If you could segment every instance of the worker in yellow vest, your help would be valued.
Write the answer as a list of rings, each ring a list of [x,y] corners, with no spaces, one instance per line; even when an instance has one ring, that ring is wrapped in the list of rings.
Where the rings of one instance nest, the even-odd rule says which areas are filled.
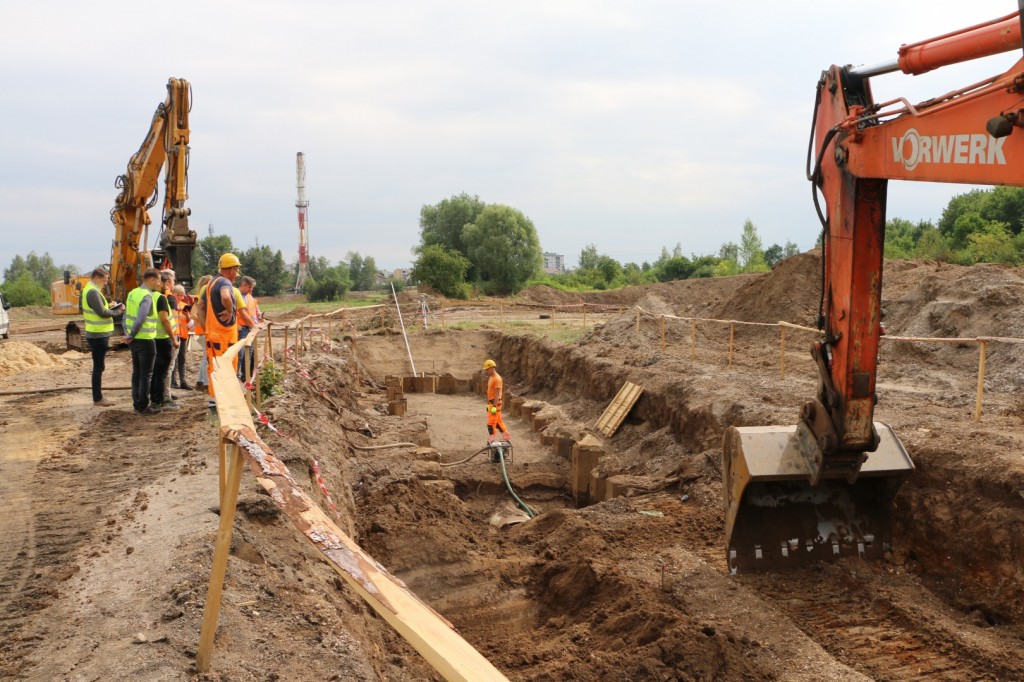
[[[156,352],[154,340],[157,332],[158,320],[153,293],[160,288],[160,272],[152,267],[143,272],[143,285],[129,292],[125,314],[125,341],[131,349],[132,365],[132,396],[135,413],[141,415],[157,414],[161,411],[150,404],[150,395]]]
[[[158,317],[158,322],[155,338],[155,353],[154,371],[150,394],[151,403],[159,410],[176,410],[181,408],[170,396],[168,385],[168,375],[172,357],[179,345],[179,338],[177,334],[177,312],[172,306],[170,300],[175,280],[175,273],[170,270],[162,270],[160,274],[161,280],[161,287],[152,294]]]
[[[102,375],[105,369],[105,356],[109,348],[109,339],[115,332],[113,318],[124,310],[124,303],[108,302],[103,292],[109,280],[108,270],[98,267],[91,272],[91,280],[82,288],[81,303],[85,325],[85,338],[92,354],[92,368],[91,383],[93,403],[95,407],[108,407],[114,405],[112,401],[104,399],[102,393]]]
[[[249,314],[252,325],[247,325],[240,317],[238,321],[239,332],[238,336],[239,340],[245,339],[252,330],[254,325],[259,323],[262,317],[258,304],[258,299],[252,294],[256,283],[254,278],[244,275],[240,280],[238,288]],[[241,364],[238,370],[238,378],[243,381],[245,377],[244,363],[248,361],[250,378],[254,370],[254,357],[251,347],[243,350]]]

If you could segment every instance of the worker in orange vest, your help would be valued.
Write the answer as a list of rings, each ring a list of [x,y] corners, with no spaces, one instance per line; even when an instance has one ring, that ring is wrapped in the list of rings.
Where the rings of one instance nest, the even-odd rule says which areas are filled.
[[[483,363],[483,369],[488,377],[487,396],[488,400],[487,407],[487,415],[488,443],[495,442],[500,432],[500,440],[510,443],[510,435],[507,428],[504,424],[501,415],[503,392],[503,380],[496,370],[496,364],[493,360],[489,359]]]
[[[239,283],[238,289],[242,296],[246,308],[255,324],[261,321],[262,315],[258,305],[258,299],[252,294],[256,283],[254,278],[247,276],[243,276]],[[254,356],[251,347],[242,350],[243,363],[247,361],[249,365],[249,372],[250,378],[254,371]],[[246,338],[251,331],[253,327],[244,325],[240,319],[239,324],[239,340]],[[244,380],[244,364],[238,369],[238,376],[240,380]]]
[[[209,407],[213,410],[216,406],[212,375],[214,367],[214,359],[223,355],[229,347],[238,340],[238,319],[244,325],[253,326],[254,322],[251,317],[240,294],[233,284],[239,273],[241,264],[236,255],[230,252],[222,255],[218,263],[219,274],[200,293],[198,304],[193,307],[193,319],[202,319],[206,338],[207,380],[209,396]],[[237,373],[237,355],[232,363]]]
[[[194,324],[190,318],[191,307],[196,300],[187,293],[182,285],[178,284],[174,288],[174,294],[177,301],[177,327],[176,331],[180,340],[178,351],[172,359],[171,370],[171,388],[178,388],[190,391],[193,387],[187,383],[186,374],[186,362],[189,343],[190,331]]]

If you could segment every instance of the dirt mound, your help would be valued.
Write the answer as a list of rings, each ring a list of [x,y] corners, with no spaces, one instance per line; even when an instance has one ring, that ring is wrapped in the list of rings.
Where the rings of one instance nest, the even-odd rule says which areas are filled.
[[[575,304],[583,302],[584,298],[579,294],[560,290],[547,285],[534,285],[521,291],[512,301],[516,303],[536,305],[558,305]]]
[[[810,325],[815,321],[820,298],[822,254],[818,249],[786,259],[778,264],[771,272],[749,279],[729,297],[713,308],[711,316],[718,319],[732,319],[750,322],[774,323],[781,320],[797,324]]]
[[[31,343],[16,341],[11,341],[0,346],[0,377],[22,372],[48,369],[65,364],[65,360],[58,356],[53,356]]]
[[[9,317],[11,321],[17,321],[43,319],[52,317],[50,306],[23,306],[21,307],[13,307],[9,312]]]
[[[634,307],[640,308],[644,313],[656,315],[675,315],[674,310],[666,301],[656,294],[649,292],[638,301]]]

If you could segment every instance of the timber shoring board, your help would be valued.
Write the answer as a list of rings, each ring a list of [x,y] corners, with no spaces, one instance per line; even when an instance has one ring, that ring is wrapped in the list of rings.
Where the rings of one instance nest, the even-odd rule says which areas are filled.
[[[313,544],[333,569],[382,617],[425,658],[427,662],[447,680],[462,682],[508,681],[506,677],[464,639],[450,623],[417,597],[403,582],[393,576],[343,532],[340,527],[317,506],[291,476],[287,468],[258,436],[244,395],[235,375],[232,360],[247,343],[254,341],[255,333],[235,344],[222,357],[214,360],[213,378],[221,440],[235,444],[240,448],[257,480],[302,535]]]
[[[606,437],[612,437],[639,398],[643,391],[642,387],[627,381],[599,419],[596,425],[597,430]]]

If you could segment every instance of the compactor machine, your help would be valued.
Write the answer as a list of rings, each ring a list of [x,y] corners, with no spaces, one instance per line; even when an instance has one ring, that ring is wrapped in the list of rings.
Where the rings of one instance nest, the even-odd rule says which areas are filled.
[[[869,87],[871,78],[897,71],[913,76],[948,65],[1021,49],[1021,11],[1014,14],[899,48],[897,60],[868,67],[833,66],[823,72],[817,86],[807,168],[815,206],[823,228],[823,275],[819,323],[823,336],[811,349],[820,377],[816,395],[803,406],[796,426],[732,427],[724,435],[723,466],[728,564],[732,573],[787,568],[812,560],[852,555],[870,558],[882,555],[891,543],[891,518],[898,486],[914,471],[913,462],[891,427],[873,420],[876,399],[876,372],[881,326],[881,302],[887,183],[888,179],[979,184],[1024,186],[1024,123],[1024,59],[1005,72],[915,105],[902,98],[875,104]]]

